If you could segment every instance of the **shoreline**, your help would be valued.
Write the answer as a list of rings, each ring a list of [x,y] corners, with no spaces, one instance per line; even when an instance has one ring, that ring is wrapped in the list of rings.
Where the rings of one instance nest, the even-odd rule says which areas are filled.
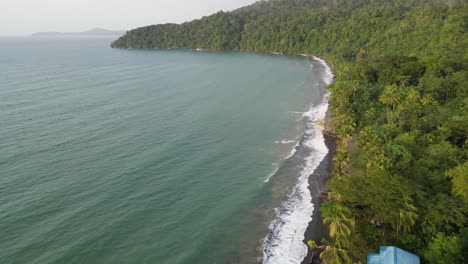
[[[332,170],[333,163],[332,163],[336,150],[337,139],[331,135],[324,129],[322,133],[328,152],[319,165],[309,177],[309,188],[312,198],[312,202],[314,205],[314,210],[312,215],[312,219],[309,223],[305,233],[303,243],[307,244],[309,240],[314,240],[317,244],[321,244],[321,240],[324,238],[328,238],[328,227],[323,222],[321,215],[320,209],[322,201],[321,196],[322,192],[326,187],[326,182],[330,179]],[[326,91],[326,87],[332,84],[335,76],[332,69],[324,58],[306,54],[300,54],[300,56],[314,59],[322,63],[330,75],[333,76],[331,80],[324,88]],[[300,264],[321,263],[318,255],[312,256],[313,251],[307,246],[307,254]],[[324,123],[328,123],[331,119],[330,112],[330,108],[328,107],[324,119]],[[328,106],[330,101],[327,100]]]
[[[302,53],[287,53],[272,51],[265,51],[243,50],[229,50],[219,49],[197,48],[132,48],[124,47],[126,48],[111,47],[112,49],[133,50],[173,50],[184,51],[207,52],[234,52],[245,53],[266,54],[280,56],[299,56],[308,58],[313,59],[319,59],[325,61],[327,61],[325,57],[318,56],[310,54]]]
[[[329,135],[322,131],[323,140],[328,152],[313,171],[307,178],[308,185],[307,189],[310,194],[313,210],[310,216],[311,218],[310,222],[308,222],[304,235],[304,239],[302,241],[306,247],[306,253],[303,259],[297,263],[305,264],[309,264],[311,259],[312,252],[307,245],[307,241],[313,240],[319,243],[322,238],[326,238],[328,234],[328,228],[323,224],[320,209],[321,201],[320,196],[321,192],[325,187],[327,182],[330,177],[332,160],[336,150],[336,139]],[[325,67],[325,76],[322,77],[325,83],[324,92],[325,97],[327,92],[326,87],[334,82],[334,73],[324,57],[315,56],[310,54],[298,53],[285,53],[270,51],[258,51],[236,50],[238,52],[250,52],[260,54],[267,54],[279,56],[300,56],[317,61]],[[186,50],[198,52],[218,52],[224,50],[218,50],[195,48],[196,49],[173,48],[155,48],[158,50]],[[329,103],[327,99],[327,109],[323,119],[326,124],[330,119],[330,113],[328,107]],[[276,215],[269,224],[274,223]],[[264,254],[262,262],[266,263]],[[324,78],[330,78],[328,81]],[[317,259],[316,255],[313,259]]]
[[[334,151],[333,140],[325,133],[324,126],[315,122],[329,120],[328,99],[330,93],[325,88],[334,82],[334,75],[330,67],[323,58],[301,53],[300,56],[312,59],[324,66],[324,72],[321,76],[324,86],[323,98],[320,104],[311,106],[310,110],[304,116],[309,124],[307,124],[303,140],[304,147],[312,151],[306,158],[297,183],[281,206],[270,224],[270,232],[265,239],[263,245],[263,264],[302,263],[309,263],[311,251],[307,245],[308,239],[319,240],[327,233],[327,229],[322,223],[322,219],[320,215],[320,198],[321,192],[324,188],[327,177],[321,177],[329,174],[329,165]]]
[[[312,203],[314,206],[314,210],[312,214],[312,219],[308,224],[304,237],[303,243],[307,245],[308,240],[312,240],[319,244],[323,238],[328,238],[328,227],[323,222],[320,210],[322,201],[321,196],[322,192],[326,187],[326,182],[330,179],[332,170],[333,163],[332,163],[336,150],[337,139],[331,135],[327,133],[325,128],[322,133],[328,152],[318,166],[310,176],[309,174],[309,190],[312,197]],[[333,76],[331,80],[324,88],[325,92],[327,86],[331,85],[334,81],[334,73],[329,65],[326,61],[325,58],[307,54],[298,54],[301,56],[313,59],[320,62],[326,67],[326,71]],[[307,254],[301,262],[301,264],[321,263],[318,255],[312,256],[313,251],[307,246]],[[326,123],[330,122],[331,117],[329,107],[328,107],[323,121]],[[327,102],[329,104],[328,99]]]
[[[336,138],[330,135],[324,134],[325,143],[329,151],[328,153],[317,168],[312,175],[309,176],[309,187],[312,197],[312,202],[314,205],[314,210],[311,222],[309,222],[303,241],[306,245],[309,240],[314,240],[317,244],[321,244],[321,238],[328,238],[328,230],[327,225],[323,224],[320,209],[321,201],[321,192],[326,186],[326,182],[330,179],[330,175],[332,167],[332,160],[336,150]],[[306,256],[300,264],[311,264],[312,250],[309,248]],[[314,260],[318,260],[318,255],[314,256]],[[329,119],[329,112],[327,112],[327,119]],[[312,262],[316,264],[321,262]]]

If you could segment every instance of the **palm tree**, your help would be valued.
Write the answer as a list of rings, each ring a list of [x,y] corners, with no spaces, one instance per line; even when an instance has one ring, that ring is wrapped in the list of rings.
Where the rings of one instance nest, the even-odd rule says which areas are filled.
[[[321,245],[322,246],[318,246],[315,241],[311,240],[310,239],[307,243],[308,247],[310,248],[312,252],[311,257],[309,262],[312,263],[313,259],[315,255],[315,251],[318,249],[320,250],[324,250],[325,248],[325,246]]]
[[[335,156],[333,159],[335,166],[334,174],[339,178],[343,177],[346,173],[346,168],[349,164],[350,158],[346,150],[346,146],[341,145],[337,147]]]
[[[367,169],[373,169],[371,168],[377,169],[377,168],[385,170],[386,169],[390,167],[392,163],[392,159],[385,154],[382,148],[378,148],[379,145],[376,146],[378,147],[372,148],[372,151],[368,150],[370,155],[369,156],[366,160],[366,161],[365,165]]]
[[[333,245],[327,245],[324,251],[320,254],[320,258],[327,264],[348,264],[353,263],[348,255],[346,250],[340,248]]]
[[[415,223],[417,218],[417,214],[416,213],[412,211],[408,211],[400,209],[399,211],[397,224],[396,227],[398,233],[401,229],[405,233],[409,232],[411,228]]]
[[[359,83],[356,81],[352,81],[350,84],[350,88],[353,94],[353,99],[355,99],[356,95],[356,93],[359,89]]]
[[[374,154],[377,150],[381,149],[381,144],[382,146],[381,140],[375,129],[369,126],[366,126],[360,131],[359,136],[359,145],[365,150],[372,154]],[[374,115],[375,113],[375,109],[373,109],[374,111]]]
[[[396,106],[400,103],[401,99],[401,94],[399,89],[398,86],[394,85],[386,86],[379,99],[380,102],[386,105],[392,106],[392,110],[395,110]]]
[[[351,235],[351,231],[354,227],[355,223],[354,220],[351,219],[346,216],[345,212],[341,212],[331,217],[327,217],[323,219],[324,224],[329,224],[329,233],[331,238],[341,238],[345,237],[346,238],[350,236]]]
[[[355,129],[356,125],[352,116],[348,114],[341,114],[343,115],[336,116],[335,119],[337,121],[336,130],[337,133],[339,138],[343,139],[344,143],[347,147],[349,141],[352,137],[352,135]]]
[[[401,230],[405,233],[409,232],[411,228],[415,223],[418,216],[416,212],[416,208],[412,203],[412,202],[411,198],[407,197],[403,197],[404,203],[404,209],[400,208],[398,212],[396,212],[395,220],[392,224],[392,225],[396,230],[398,234]]]

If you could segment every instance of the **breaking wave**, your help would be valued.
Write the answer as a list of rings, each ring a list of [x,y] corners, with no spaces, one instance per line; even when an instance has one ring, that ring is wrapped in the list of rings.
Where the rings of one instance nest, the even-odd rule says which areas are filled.
[[[314,208],[308,182],[309,177],[315,170],[327,154],[328,152],[323,135],[323,128],[320,124],[320,121],[324,120],[328,107],[328,103],[329,92],[325,92],[320,104],[311,107],[309,111],[303,114],[307,125],[302,139],[298,146],[294,148],[289,157],[295,154],[297,147],[304,148],[308,154],[301,169],[298,182],[281,206],[276,212],[276,216],[269,226],[270,231],[263,243],[263,264],[274,264],[301,263],[307,254],[307,247],[303,242],[305,233],[309,223],[312,219],[312,215]],[[322,77],[323,81],[327,85],[331,84],[334,76],[330,68],[323,59],[312,57],[324,66],[325,71]]]

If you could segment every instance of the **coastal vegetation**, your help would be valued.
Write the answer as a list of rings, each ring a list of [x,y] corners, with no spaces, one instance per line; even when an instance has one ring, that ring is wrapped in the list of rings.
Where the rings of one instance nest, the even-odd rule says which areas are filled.
[[[290,54],[313,54],[325,57],[336,73],[335,82],[329,86],[331,120],[325,129],[338,140],[331,180],[328,181],[327,197],[321,206],[323,219],[330,229],[329,240],[322,247],[313,242],[309,243],[310,248],[324,248],[320,256],[329,263],[365,262],[367,252],[377,252],[380,245],[394,245],[419,255],[424,263],[468,263],[468,138],[468,35],[468,6],[466,1],[448,0],[272,0],[260,2],[228,13],[222,12],[187,23],[149,26],[132,30],[111,44],[116,48],[172,48],[266,52]]]

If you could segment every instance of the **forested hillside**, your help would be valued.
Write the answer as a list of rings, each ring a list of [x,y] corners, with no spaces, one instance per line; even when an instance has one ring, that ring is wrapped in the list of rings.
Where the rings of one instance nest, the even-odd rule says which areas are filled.
[[[365,262],[366,252],[378,252],[378,246],[391,244],[420,255],[424,263],[468,263],[468,230],[467,226],[468,204],[468,72],[468,6],[466,1],[400,0],[269,0],[227,13],[222,12],[180,25],[172,24],[150,26],[132,30],[111,45],[116,48],[175,48],[221,50],[236,50],[293,54],[307,53],[325,57],[335,70],[336,80],[329,88],[332,92],[330,103],[331,120],[326,130],[338,138],[337,153],[334,158],[334,169],[326,202],[322,203],[321,210],[325,222],[330,225],[330,238],[323,247],[310,243],[311,248],[324,248],[321,257],[331,263]]]

